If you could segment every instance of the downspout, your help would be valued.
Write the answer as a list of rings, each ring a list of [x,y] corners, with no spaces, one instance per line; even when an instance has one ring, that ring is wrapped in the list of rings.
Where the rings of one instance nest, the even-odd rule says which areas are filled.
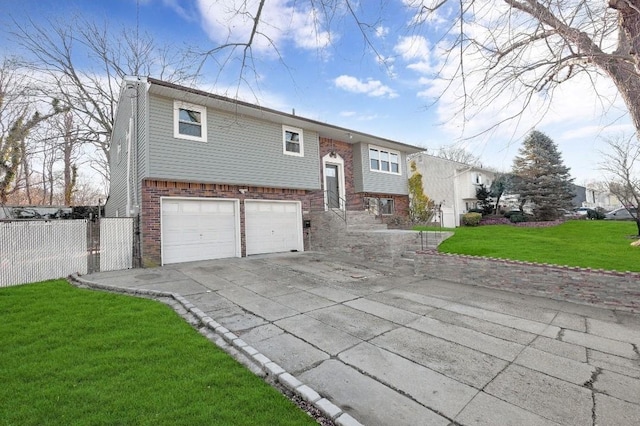
[[[134,81],[127,83],[127,91],[133,90],[133,94],[130,95],[130,107],[131,113],[129,121],[129,126],[127,134],[127,159],[126,182],[126,217],[130,217],[137,213],[137,209],[139,205],[138,201],[137,180],[137,167],[135,163],[137,159],[136,151],[138,135],[137,126],[138,92],[137,87],[138,83]]]
[[[139,208],[140,204],[139,200],[137,163],[138,159],[137,150],[139,142],[138,139],[138,112],[139,83],[137,83],[134,97],[132,99],[132,119],[133,123],[132,128],[132,149],[133,153],[132,157],[135,161],[131,164],[133,179],[133,207],[135,210],[136,214],[139,214]]]
[[[131,168],[131,146],[133,118],[134,117],[130,117],[129,123],[129,127],[127,133],[127,158],[126,181],[126,206],[125,217],[131,217],[131,184],[130,180]],[[132,115],[133,113],[133,99],[131,99],[132,107]]]

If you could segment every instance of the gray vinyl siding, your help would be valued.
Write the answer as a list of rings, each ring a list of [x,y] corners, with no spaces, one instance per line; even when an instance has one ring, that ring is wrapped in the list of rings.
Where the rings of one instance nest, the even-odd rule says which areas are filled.
[[[282,125],[237,115],[207,108],[207,142],[201,142],[173,138],[173,99],[150,95],[149,100],[149,128],[148,153],[146,176],[179,181],[206,182],[253,186],[307,189],[320,189],[319,152],[318,133],[303,130],[304,157],[285,155],[283,151]]]
[[[400,153],[399,165],[401,173],[399,175],[388,173],[373,171],[370,170],[369,153],[369,144],[359,143],[354,146],[354,183],[357,192],[366,192],[404,195],[408,195],[408,186],[406,166],[406,153],[396,149],[390,148],[391,150]],[[358,185],[361,181],[361,186]]]
[[[142,182],[143,178],[148,175],[148,152],[149,146],[148,142],[149,128],[149,111],[148,107],[149,99],[148,89],[146,83],[141,83],[138,87],[137,110],[138,110],[137,117],[137,161],[136,165],[137,169],[137,180],[138,198],[137,202],[141,204]]]
[[[129,125],[129,120],[131,116],[131,103],[128,97],[122,95],[117,108],[115,124],[111,136],[109,156],[110,170],[110,180],[109,197],[105,206],[105,213],[107,217],[115,217],[117,211],[121,217],[126,215],[126,190],[127,184],[126,180],[127,160],[127,139],[126,135]],[[120,146],[120,154],[118,154],[118,146]]]

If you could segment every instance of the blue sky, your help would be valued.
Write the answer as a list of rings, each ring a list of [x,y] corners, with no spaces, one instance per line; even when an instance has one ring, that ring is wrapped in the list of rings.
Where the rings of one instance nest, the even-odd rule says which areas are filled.
[[[448,22],[446,8],[418,27],[407,29],[407,23],[414,19],[414,11],[403,6],[412,0],[387,0],[383,9],[364,10],[364,19],[371,24],[370,37],[378,52],[366,47],[362,36],[345,10],[336,9],[331,24],[313,31],[306,1],[268,0],[263,13],[265,23],[260,29],[278,46],[280,57],[267,45],[265,37],[257,38],[253,53],[258,75],[247,74],[249,84],[238,86],[237,61],[233,61],[221,73],[213,61],[207,62],[200,88],[232,96],[237,92],[244,100],[299,115],[435,150],[441,146],[455,144],[480,157],[483,165],[508,170],[525,134],[535,125],[556,142],[577,183],[601,178],[599,151],[605,148],[602,137],[628,134],[633,131],[623,105],[607,79],[598,79],[600,98],[589,95],[594,90],[583,80],[577,79],[562,87],[548,113],[541,122],[539,112],[531,110],[518,122],[508,123],[493,131],[472,139],[461,139],[484,129],[500,116],[500,109],[479,111],[477,117],[464,120],[451,114],[460,106],[452,91],[435,100],[444,84],[437,80],[441,58],[436,48],[439,35]],[[73,19],[77,14],[98,22],[107,21],[111,28],[140,25],[140,30],[150,33],[160,42],[210,49],[224,42],[245,39],[251,23],[224,13],[229,4],[245,2],[238,0],[213,1],[203,0],[70,0],[66,1],[0,0],[1,7],[19,21],[28,17],[38,23],[48,19]],[[7,39],[1,53],[13,53],[16,47]],[[10,22],[4,17],[5,30],[10,30]],[[366,1],[362,5],[380,4]],[[510,101],[505,97],[506,111]],[[256,0],[246,2],[252,7]]]

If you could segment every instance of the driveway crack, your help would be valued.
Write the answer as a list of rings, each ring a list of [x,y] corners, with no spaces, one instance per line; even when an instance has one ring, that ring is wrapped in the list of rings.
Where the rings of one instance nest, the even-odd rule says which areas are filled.
[[[592,374],[591,378],[582,385],[591,390],[592,404],[592,426],[597,426],[596,413],[596,393],[594,387],[594,385],[602,371],[602,368],[596,367],[595,371]]]

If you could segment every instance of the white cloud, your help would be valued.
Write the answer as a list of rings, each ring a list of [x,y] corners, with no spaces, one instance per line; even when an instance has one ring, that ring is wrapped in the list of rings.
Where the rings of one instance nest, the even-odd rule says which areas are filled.
[[[349,92],[356,93],[366,94],[373,97],[383,97],[394,98],[398,96],[394,90],[377,80],[369,79],[365,81],[361,81],[355,77],[346,75],[341,75],[334,80],[334,84],[339,88]]]
[[[380,24],[377,28],[376,26],[375,33],[376,37],[381,38],[382,38],[386,37],[389,33],[389,28],[381,25]]]
[[[431,50],[429,42],[425,37],[417,35],[409,36],[401,37],[396,45],[394,47],[394,51],[405,61],[410,63],[406,67],[420,73],[425,74],[431,72],[432,68],[430,64]]]
[[[270,54],[275,54],[274,45],[281,49],[284,42],[292,42],[297,48],[308,49],[325,49],[336,36],[321,28],[323,24],[322,19],[311,8],[284,0],[270,0],[265,3],[261,13],[261,18],[252,45],[253,49],[259,52]],[[246,43],[250,39],[254,24],[254,19],[258,10],[259,0],[198,0],[198,8],[201,15],[202,25],[211,40],[218,44],[235,43]]]

